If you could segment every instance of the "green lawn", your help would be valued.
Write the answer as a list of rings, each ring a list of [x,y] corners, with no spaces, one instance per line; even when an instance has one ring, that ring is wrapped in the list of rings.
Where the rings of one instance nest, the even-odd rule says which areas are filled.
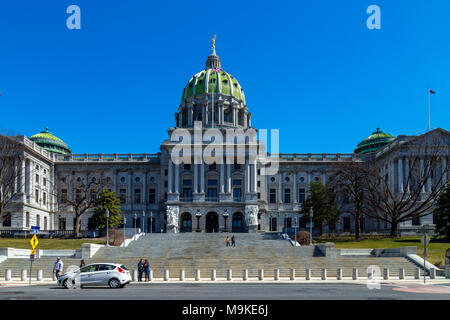
[[[77,249],[81,249],[83,243],[105,244],[105,240],[100,238],[101,239],[38,239],[39,243],[36,249],[51,249],[56,250],[61,249],[71,249],[73,250]],[[31,249],[30,238],[26,239],[20,239],[0,238],[0,247],[5,247],[25,249]]]
[[[337,237],[334,239],[327,239],[319,240],[318,243],[329,242],[334,242],[336,248],[392,248],[408,246],[417,246],[418,250],[418,255],[422,257],[423,246],[420,242],[421,236],[416,236],[396,238],[376,237],[362,237],[358,242],[353,237],[347,236],[345,237]],[[428,261],[431,263],[445,265],[445,251],[450,248],[450,242],[440,239],[432,239],[428,245]]]

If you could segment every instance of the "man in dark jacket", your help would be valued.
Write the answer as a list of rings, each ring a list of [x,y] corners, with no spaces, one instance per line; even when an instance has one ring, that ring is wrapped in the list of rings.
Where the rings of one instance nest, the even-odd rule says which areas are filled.
[[[147,259],[146,258],[143,266],[143,267],[145,275],[145,280],[148,281],[150,280],[150,265]]]
[[[231,246],[235,247],[235,236],[233,235],[231,239]]]
[[[138,264],[138,281],[140,282],[142,281],[142,277],[144,269],[144,266],[143,259],[141,258]]]

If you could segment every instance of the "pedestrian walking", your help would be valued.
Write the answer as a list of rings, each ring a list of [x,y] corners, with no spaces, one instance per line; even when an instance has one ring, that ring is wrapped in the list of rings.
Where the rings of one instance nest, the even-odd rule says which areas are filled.
[[[233,235],[231,239],[231,246],[235,247],[235,236]]]
[[[85,266],[85,263],[83,258],[80,262],[80,269]]]
[[[55,274],[56,278],[59,278],[61,276],[63,269],[63,262],[58,256],[57,259],[54,265],[54,267],[53,271]]]
[[[149,278],[150,272],[150,265],[148,260],[146,258],[143,266],[143,267],[145,275],[145,281],[149,281],[150,279],[149,280],[150,276]]]
[[[228,248],[231,244],[231,240],[227,235],[226,240],[226,245]]]
[[[144,266],[143,259],[141,258],[138,264],[138,281],[140,282],[142,281],[142,277],[144,269]]]

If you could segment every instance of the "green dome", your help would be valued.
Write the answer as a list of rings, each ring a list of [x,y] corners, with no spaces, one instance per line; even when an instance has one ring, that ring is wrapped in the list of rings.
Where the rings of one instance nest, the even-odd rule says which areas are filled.
[[[48,131],[47,127],[46,130],[32,136],[29,139],[41,147],[50,152],[62,154],[70,154],[71,152],[67,144],[57,137]]]
[[[357,148],[354,151],[354,153],[361,154],[363,154],[375,152],[382,148],[384,146],[395,140],[395,137],[389,134],[379,130],[377,127],[377,131],[372,133],[372,135],[371,135],[358,144]]]
[[[227,72],[219,69],[208,68],[192,76],[185,88],[184,88],[181,101],[183,101],[193,96],[205,94],[206,92],[211,93],[220,93],[224,95],[232,96],[241,101],[245,104],[245,96],[242,88],[237,79]]]

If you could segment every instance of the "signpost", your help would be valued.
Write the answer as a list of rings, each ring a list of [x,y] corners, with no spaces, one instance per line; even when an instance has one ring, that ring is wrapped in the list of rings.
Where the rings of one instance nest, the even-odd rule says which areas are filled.
[[[30,259],[30,277],[29,282],[31,286],[32,267],[33,262],[35,258],[36,250],[36,248],[39,242],[37,236],[37,232],[38,234],[39,227],[33,227],[35,226],[31,227],[34,233],[34,234],[30,241],[31,248]]]
[[[430,240],[430,236],[429,235],[425,233],[425,229],[424,231],[424,234],[421,239],[421,244],[422,244],[424,248],[423,249],[424,269],[424,284],[426,281],[426,260],[428,251],[427,246]]]

